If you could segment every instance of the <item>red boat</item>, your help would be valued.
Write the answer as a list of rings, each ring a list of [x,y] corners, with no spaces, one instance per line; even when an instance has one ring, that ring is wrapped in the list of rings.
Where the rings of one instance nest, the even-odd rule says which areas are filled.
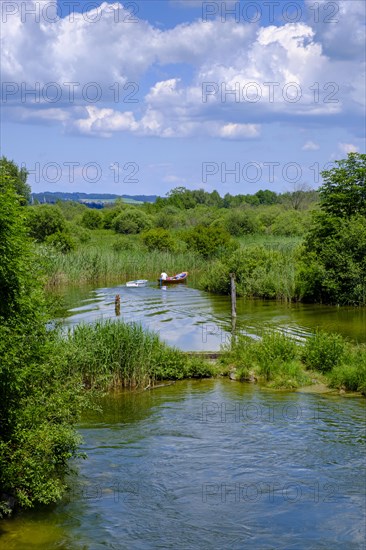
[[[183,272],[174,276],[163,279],[159,278],[158,281],[161,285],[182,283],[186,281],[188,274],[188,272]]]

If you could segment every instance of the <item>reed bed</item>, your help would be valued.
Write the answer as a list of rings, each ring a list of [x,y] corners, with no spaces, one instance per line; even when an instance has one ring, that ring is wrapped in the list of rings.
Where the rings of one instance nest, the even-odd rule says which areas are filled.
[[[84,383],[87,387],[114,388],[120,387],[137,388],[153,387],[157,380],[175,380],[192,377],[207,377],[215,374],[215,367],[197,357],[189,357],[183,352],[175,348],[170,347],[161,341],[156,333],[149,331],[145,331],[138,323],[126,323],[119,321],[101,321],[93,324],[81,324],[68,333],[65,347],[66,359],[70,374],[81,374]]]
[[[100,246],[81,248],[68,254],[64,254],[45,248],[39,252],[43,255],[43,263],[46,267],[46,273],[49,287],[65,284],[88,283],[104,283],[150,277],[156,277],[163,271],[174,273],[185,271],[195,272],[201,270],[205,262],[198,256],[189,252],[175,253],[156,251],[151,252],[143,251],[116,251]]]

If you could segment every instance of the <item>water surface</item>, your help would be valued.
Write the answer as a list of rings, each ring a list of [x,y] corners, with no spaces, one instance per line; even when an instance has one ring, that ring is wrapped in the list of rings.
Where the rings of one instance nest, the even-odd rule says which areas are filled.
[[[10,550],[91,549],[241,549],[245,548],[294,550],[313,549],[364,549],[365,533],[365,399],[258,390],[254,385],[237,383],[226,380],[185,381],[149,392],[113,394],[103,399],[103,413],[89,413],[78,427],[84,438],[83,448],[90,458],[79,463],[79,479],[72,480],[72,489],[65,502],[50,509],[29,513],[1,524],[0,546]]]
[[[147,287],[129,288],[123,285],[106,288],[90,289],[92,288],[67,289],[63,295],[65,302],[65,308],[62,313],[67,327],[82,322],[92,322],[98,319],[116,319],[114,304],[115,295],[119,293],[121,300],[121,313],[119,318],[125,321],[137,321],[142,323],[144,327],[157,331],[165,341],[186,351],[215,351],[220,349],[220,345],[228,341],[231,331],[230,311],[231,312],[230,298],[207,293],[186,285],[161,287],[150,283]],[[319,327],[327,331],[340,333],[346,337],[359,342],[366,342],[366,308],[352,308],[303,304],[289,304],[272,301],[237,299],[237,330],[243,333],[255,337],[261,334],[265,328],[273,328],[291,335],[300,340],[306,338]]]

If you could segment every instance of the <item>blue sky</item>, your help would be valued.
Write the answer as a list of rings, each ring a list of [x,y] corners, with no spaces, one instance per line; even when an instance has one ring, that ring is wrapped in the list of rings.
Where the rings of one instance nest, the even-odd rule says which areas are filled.
[[[216,189],[222,194],[252,193],[263,187],[283,192],[304,183],[315,189],[321,182],[319,172],[351,151],[365,151],[365,2],[356,0],[329,1],[323,0],[263,1],[136,0],[129,2],[2,0],[2,153],[30,170],[29,181],[34,191],[55,190],[126,194],[164,194],[173,187]]]

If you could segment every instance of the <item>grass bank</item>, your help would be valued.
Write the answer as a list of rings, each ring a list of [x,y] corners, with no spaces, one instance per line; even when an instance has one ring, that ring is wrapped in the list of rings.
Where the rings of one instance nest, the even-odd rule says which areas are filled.
[[[226,374],[232,373],[238,381],[251,381],[260,380],[269,387],[281,389],[294,389],[316,383],[324,383],[330,387],[343,391],[358,391],[366,396],[366,345],[352,345],[340,335],[318,331],[303,344],[298,343],[289,337],[273,331],[263,333],[261,340],[253,340],[244,336],[238,336],[233,343],[225,348],[220,358],[220,365]]]
[[[189,355],[162,342],[156,333],[143,330],[140,324],[108,321],[91,324],[81,324],[68,333],[64,347],[65,359],[71,377],[80,376],[87,388],[109,389],[122,387],[133,388],[153,387],[159,380],[178,380],[186,378],[202,378],[235,372],[235,378],[240,381],[257,380],[269,387],[280,389],[293,389],[319,383],[341,390],[357,391],[366,395],[366,345],[352,345],[340,335],[318,331],[303,344],[283,334],[273,331],[266,331],[259,340],[254,340],[244,336],[238,336],[232,344],[225,346],[216,363],[210,362],[195,354]]]

